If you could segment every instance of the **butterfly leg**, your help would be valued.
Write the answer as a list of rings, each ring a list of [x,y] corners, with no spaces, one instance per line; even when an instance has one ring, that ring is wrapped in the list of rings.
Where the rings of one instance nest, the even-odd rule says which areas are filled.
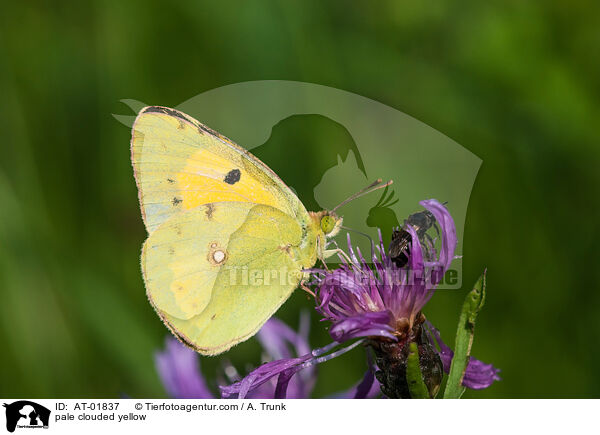
[[[299,287],[314,298],[315,297],[317,296],[315,294],[305,283],[303,279],[299,284]]]

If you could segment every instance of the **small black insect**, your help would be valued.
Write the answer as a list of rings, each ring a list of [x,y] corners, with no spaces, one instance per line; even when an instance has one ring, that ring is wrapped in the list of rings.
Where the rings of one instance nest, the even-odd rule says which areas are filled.
[[[392,261],[399,267],[405,266],[408,262],[410,252],[411,236],[407,229],[407,225],[411,225],[417,234],[420,240],[426,239],[433,246],[433,241],[427,232],[431,227],[434,227],[439,236],[439,229],[434,215],[426,210],[412,214],[406,219],[402,228],[394,230],[392,234],[392,239],[389,248],[389,255]]]

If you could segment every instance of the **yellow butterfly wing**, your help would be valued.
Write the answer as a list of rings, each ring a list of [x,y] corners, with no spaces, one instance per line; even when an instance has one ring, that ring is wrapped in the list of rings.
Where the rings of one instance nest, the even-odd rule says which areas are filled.
[[[150,106],[141,110],[132,127],[131,155],[143,218],[147,229],[150,234],[161,224],[175,214],[207,203],[231,201],[270,205],[290,215],[305,219],[307,212],[296,196],[275,173],[254,156],[228,139],[185,114],[173,109],[157,106]]]
[[[265,165],[245,150],[187,115],[165,107],[152,106],[142,109],[133,126],[131,147],[132,159],[143,217],[149,236],[143,247],[142,265],[148,298],[161,318],[177,337],[203,354],[217,354],[252,336],[289,296],[302,278],[302,269],[313,266],[317,257],[317,243],[324,245],[323,232],[292,191]]]
[[[318,229],[309,223],[307,225],[274,207],[241,202],[218,202],[200,206],[173,216],[152,233],[144,245],[142,264],[149,299],[164,322],[179,339],[203,354],[212,355],[220,353],[255,334],[264,323],[283,303],[297,286],[303,275],[302,269],[313,266],[316,260]]]

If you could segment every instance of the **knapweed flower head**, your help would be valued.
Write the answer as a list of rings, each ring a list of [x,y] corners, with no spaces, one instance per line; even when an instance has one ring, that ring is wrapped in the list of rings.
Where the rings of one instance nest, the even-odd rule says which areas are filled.
[[[420,368],[430,396],[434,397],[440,385],[443,371],[448,373],[453,356],[451,350],[442,342],[439,334],[425,318],[422,311],[453,261],[457,241],[454,221],[445,207],[436,200],[427,200],[420,203],[435,218],[440,230],[440,248],[435,250],[435,241],[429,238],[422,244],[416,230],[409,224],[404,229],[411,237],[408,261],[405,266],[398,267],[387,254],[380,235],[379,245],[374,247],[369,264],[358,249],[354,250],[348,236],[348,254],[341,255],[342,264],[335,270],[312,270],[317,311],[332,324],[328,331],[335,342],[299,357],[274,361],[261,366],[241,381],[221,390],[226,394],[236,394],[243,397],[273,378],[277,378],[276,397],[285,397],[287,385],[297,372],[338,356],[362,343],[375,354],[376,367],[370,364],[362,384],[372,386],[374,372],[381,386],[381,390],[387,397],[410,397],[406,377],[407,360],[411,343],[417,344]],[[462,381],[464,386],[475,389],[486,388],[498,379],[498,370],[471,357]]]
[[[453,260],[457,242],[454,221],[446,208],[436,200],[427,200],[420,203],[435,219],[440,229],[441,247],[436,251],[433,239],[424,239],[424,247],[417,232],[410,224],[403,229],[408,232],[411,238],[408,261],[405,267],[397,267],[386,251],[381,241],[372,254],[372,265],[368,264],[359,250],[354,251],[348,237],[348,259],[342,257],[342,266],[330,273],[318,273],[317,309],[332,323],[329,331],[333,339],[340,342],[359,337],[368,337],[368,345],[374,350],[379,371],[375,374],[382,385],[382,392],[391,397],[407,397],[408,387],[405,375],[409,344],[414,341],[418,346],[421,369],[431,396],[435,396],[442,380],[442,370],[448,374],[453,355],[451,351],[442,341],[439,333],[425,318],[421,311],[434,293]],[[498,370],[471,357],[464,376],[463,386],[476,389],[485,388],[498,378]]]
[[[454,223],[446,208],[435,200],[421,201],[421,204],[434,215],[441,228],[441,247],[438,254],[433,246],[424,251],[415,229],[409,225],[405,227],[411,237],[410,255],[407,266],[401,268],[397,267],[386,253],[381,239],[371,258],[372,266],[367,263],[359,249],[354,250],[348,235],[348,258],[341,257],[343,264],[333,272],[317,271],[317,309],[332,325],[329,331],[333,339],[340,342],[359,337],[377,336],[397,340],[404,336],[420,321],[421,310],[429,300],[453,260],[457,241]]]

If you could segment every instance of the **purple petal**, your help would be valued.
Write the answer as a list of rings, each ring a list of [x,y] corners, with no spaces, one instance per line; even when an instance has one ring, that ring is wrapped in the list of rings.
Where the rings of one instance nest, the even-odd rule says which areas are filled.
[[[269,362],[262,365],[253,371],[241,381],[228,386],[221,386],[222,397],[227,398],[234,397],[241,398],[245,398],[250,391],[259,387],[269,381],[274,377],[311,359],[313,355],[309,354],[299,358],[294,358],[278,360]]]
[[[492,364],[487,364],[470,356],[462,383],[465,387],[473,389],[483,389],[488,387],[495,381],[502,380],[498,375],[500,370],[495,368]],[[439,353],[445,373],[449,373],[454,353],[442,340],[439,331],[428,322],[428,327],[431,330],[439,348]]]
[[[472,389],[484,389],[490,386],[495,381],[502,380],[498,375],[500,370],[495,368],[492,364],[487,364],[472,357],[470,357],[463,381],[463,385]]]
[[[373,359],[372,353],[367,350],[367,362],[368,368],[361,382],[345,392],[337,393],[329,398],[344,399],[353,399],[351,398],[359,399],[366,398],[371,399],[381,395],[380,385],[374,375],[377,370],[377,367]]]
[[[345,353],[362,343],[362,340],[358,340],[350,345],[330,353],[329,352],[340,345],[337,343],[332,343],[322,348],[317,349],[308,354],[298,358],[285,359],[274,361],[264,364],[253,371],[241,381],[228,386],[220,386],[221,392],[223,398],[243,398],[248,397],[249,393],[272,379],[276,376],[280,376],[274,394],[279,398],[285,398],[287,393],[287,388],[289,381],[294,374],[301,370],[332,359]]]
[[[381,395],[380,384],[374,377],[374,373],[371,371],[367,371],[361,381],[345,391],[339,392],[327,397],[331,399],[374,399]]]
[[[375,378],[373,371],[369,370],[365,373],[364,379],[358,384],[354,396],[355,399],[362,398],[366,398],[372,387],[374,382]]]
[[[292,356],[289,348],[289,343],[295,344],[295,343],[299,336],[290,327],[278,319],[271,317],[259,331],[257,335],[257,338],[264,349],[273,360],[280,359],[289,358]]]
[[[380,312],[367,312],[348,317],[334,323],[329,330],[330,336],[336,341],[340,343],[348,340],[354,338],[370,336],[380,336],[389,338],[393,340],[398,339],[393,335],[394,329],[390,324],[394,316],[388,311],[382,311]]]
[[[353,398],[357,399],[366,398],[372,398],[380,393],[380,386],[378,382],[375,378],[375,373],[377,369],[376,365],[373,359],[372,353],[369,351],[367,351],[367,359],[368,369],[362,381],[358,384]]]
[[[440,227],[442,236],[442,246],[439,255],[439,262],[443,270],[442,276],[439,277],[440,281],[445,272],[449,267],[453,259],[457,243],[456,228],[452,217],[444,205],[433,199],[420,201],[420,204],[434,215]]]
[[[200,371],[198,354],[194,351],[182,344],[172,337],[168,336],[165,343],[166,349],[162,352],[155,353],[155,364],[162,382],[168,394],[173,398],[183,399],[192,398],[215,398],[208,388]]]
[[[273,317],[266,322],[257,335],[259,341],[272,360],[289,359],[295,356],[305,355],[311,351],[308,342],[309,323],[310,319],[308,311],[301,314],[300,321],[299,333],[297,333],[283,322],[278,319]],[[304,371],[298,376],[288,378],[285,386],[288,398],[308,398],[313,388],[316,381],[316,367],[311,367]],[[261,398],[273,398],[273,387],[269,384],[260,389]],[[290,350],[291,345],[293,348],[293,354]],[[252,396],[258,398],[254,393]]]
[[[284,372],[279,375],[274,394],[273,398],[278,399],[283,399],[287,398],[288,391],[288,387],[291,379],[296,374],[298,370],[291,369]]]
[[[422,309],[433,293],[433,288],[426,285],[424,264],[423,259],[422,249],[418,235],[411,225],[407,225],[406,229],[409,233],[411,237],[411,254],[409,260],[410,270],[411,274],[409,282],[406,286],[406,291],[407,299],[402,310],[406,317],[414,315]]]

